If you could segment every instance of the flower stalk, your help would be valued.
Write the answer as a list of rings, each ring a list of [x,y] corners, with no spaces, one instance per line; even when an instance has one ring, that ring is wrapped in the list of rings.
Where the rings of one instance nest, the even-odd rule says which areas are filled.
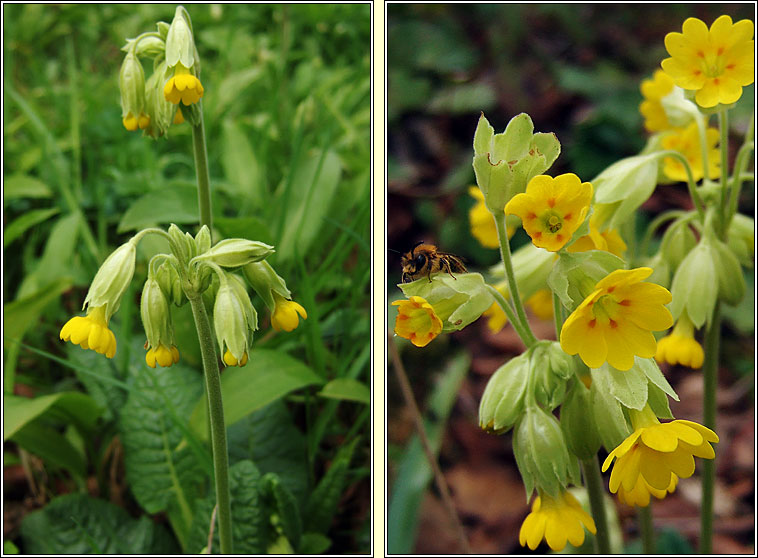
[[[595,537],[596,553],[602,555],[608,555],[611,553],[607,518],[604,502],[604,489],[602,475],[600,471],[597,456],[581,461],[585,485],[588,493],[591,511],[597,530]]]
[[[211,208],[210,185],[207,151],[202,110],[199,110],[199,122],[196,126],[192,126],[193,146],[194,156],[196,168],[198,192],[198,203],[200,215],[200,226],[207,225],[210,232],[212,232],[212,213]]]

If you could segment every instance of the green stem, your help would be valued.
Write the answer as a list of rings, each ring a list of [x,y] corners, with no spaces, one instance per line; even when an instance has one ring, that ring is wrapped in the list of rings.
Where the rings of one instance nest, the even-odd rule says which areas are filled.
[[[210,191],[210,183],[207,152],[204,128],[204,124],[201,107],[199,107],[200,119],[198,125],[192,127],[193,143],[193,148],[196,168],[198,191],[198,202],[200,214],[200,226],[207,225],[212,236],[212,209]]]
[[[754,143],[753,139],[754,131],[754,123],[752,119],[745,137],[743,144],[738,152],[735,163],[728,207],[728,212],[726,218],[725,225],[727,229],[732,219],[738,208],[739,196],[745,172],[748,166],[750,154],[754,149]]]
[[[684,155],[676,151],[670,150],[658,152],[661,157],[672,157],[679,160],[684,167],[688,178],[687,184],[689,193],[692,199],[699,216],[701,220],[704,220],[705,215],[704,204],[697,190],[696,184],[689,163]]]
[[[720,199],[720,210],[719,237],[725,239],[728,222],[727,224],[726,220],[728,212],[727,199],[727,179],[729,174],[728,161],[728,137],[729,133],[728,126],[728,113],[726,109],[722,109],[719,113],[720,145],[720,160],[721,164],[720,181],[721,196]]]
[[[720,302],[717,302],[705,334],[705,359],[703,367],[704,381],[704,408],[703,412],[704,426],[716,432],[716,399],[721,319]],[[710,554],[712,549],[713,502],[715,479],[715,459],[704,460],[703,467],[701,513],[701,526],[700,553]]]
[[[643,257],[648,255],[649,245],[657,229],[669,220],[677,219],[687,214],[687,212],[682,210],[671,210],[665,212],[654,219],[650,223],[647,227],[645,234],[641,242],[640,252]]]
[[[703,175],[707,180],[709,177],[709,163],[707,139],[707,134],[706,130],[708,117],[703,116],[699,111],[695,111],[695,119],[698,129],[699,139],[703,169]]]
[[[527,339],[529,338],[528,334],[524,329],[520,322],[517,318],[514,311],[500,291],[491,285],[487,285],[488,288],[498,304],[505,313],[513,326],[515,331],[527,347],[529,346]]]
[[[560,298],[554,291],[552,294],[553,303],[553,307],[554,321],[556,333],[556,340],[560,341],[560,336],[562,328],[563,322],[564,324],[563,307]]]
[[[652,555],[656,553],[655,532],[652,517],[651,505],[644,507],[638,508],[638,522],[640,526],[640,531],[643,549],[643,554]]]
[[[215,476],[216,502],[218,507],[219,534],[221,553],[226,554],[232,553],[232,527],[228,467],[228,456],[218,361],[215,349],[215,343],[209,319],[202,298],[198,293],[188,297],[190,302],[197,331],[201,350],[208,401],[211,441]]]
[[[598,462],[597,456],[585,460],[581,460],[582,469],[586,486],[588,493],[591,511],[594,520],[597,532],[595,536],[596,549],[596,553],[602,555],[608,555],[611,553],[607,517],[604,502],[604,498],[603,481]]]
[[[501,255],[505,268],[505,274],[508,284],[511,297],[511,302],[515,310],[525,335],[522,339],[528,348],[538,341],[537,340],[530,328],[519,293],[512,262],[509,242],[506,231],[505,214],[503,213],[493,214],[495,221],[500,247]]]

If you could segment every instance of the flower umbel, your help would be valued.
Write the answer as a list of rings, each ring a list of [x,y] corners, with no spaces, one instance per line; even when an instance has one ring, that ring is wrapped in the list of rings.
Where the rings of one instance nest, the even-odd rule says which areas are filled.
[[[62,328],[60,332],[60,339],[71,342],[85,349],[90,349],[111,359],[115,356],[117,344],[114,333],[109,329],[104,306],[94,307],[90,306],[87,310],[87,316],[76,316],[70,319]]]
[[[664,305],[672,301],[670,292],[657,284],[641,282],[652,273],[652,269],[644,267],[630,270],[616,270],[598,282],[593,292],[576,308],[563,325],[560,337],[561,348],[570,355],[578,354],[589,368],[598,368],[606,361],[617,370],[628,370],[633,366],[635,355],[644,358],[654,357],[657,343],[651,331],[665,330],[673,324],[673,318]]]
[[[577,547],[583,544],[585,537],[584,527],[594,535],[597,531],[593,518],[583,509],[575,497],[570,492],[563,492],[555,500],[548,493],[540,493],[533,503],[531,511],[524,520],[519,533],[519,541],[522,546],[527,546],[534,551],[544,537],[551,550],[560,551],[565,547],[567,541],[572,545]]]
[[[664,149],[678,151],[687,159],[695,181],[700,180],[704,175],[699,134],[696,122],[692,122],[686,128],[677,130],[666,136],[661,140],[661,144]],[[708,178],[718,178],[720,171],[720,160],[718,144],[719,140],[719,132],[714,128],[707,128],[706,133],[706,144],[708,159]],[[668,179],[686,182],[688,178],[683,163],[677,159],[670,157],[664,158],[663,171]]]
[[[292,331],[298,327],[299,323],[298,314],[303,320],[307,319],[307,313],[303,306],[294,301],[285,299],[284,297],[273,291],[273,295],[275,302],[275,308],[272,315],[271,320],[272,327],[277,331]]]
[[[661,66],[679,87],[695,91],[695,100],[701,107],[708,108],[721,104],[730,104],[736,102],[742,94],[742,88],[754,82],[754,43],[753,39],[754,26],[751,20],[742,20],[734,24],[730,16],[722,15],[714,21],[709,30],[704,22],[696,18],[688,18],[683,24],[681,33],[676,32],[668,33],[665,38],[665,46],[671,57],[662,61]]]
[[[424,347],[434,339],[442,330],[442,321],[436,314],[433,307],[424,298],[417,296],[411,296],[410,299],[396,301],[391,304],[399,307],[394,330],[396,334],[411,341],[416,347]]]
[[[535,176],[529,183],[525,193],[519,194],[512,198],[505,207],[506,214],[514,214],[521,218],[523,226],[535,245],[550,251],[558,251],[567,243],[586,217],[592,198],[593,189],[591,184],[587,182],[582,183],[576,174],[567,173],[554,178],[546,175]]]
[[[683,312],[670,335],[662,338],[658,341],[655,359],[659,362],[667,362],[673,365],[680,364],[695,369],[701,367],[704,361],[704,352],[702,347],[694,338],[694,326],[687,315],[686,311]]]
[[[685,420],[676,420],[666,423],[660,423],[648,405],[641,411],[629,409],[631,419],[635,431],[610,453],[603,464],[602,470],[606,471],[616,458],[609,484],[610,492],[615,493],[623,486],[626,499],[640,502],[639,492],[647,487],[660,491],[669,491],[674,478],[688,478],[695,472],[694,456],[712,460],[716,455],[711,444],[719,442],[719,437],[711,430],[699,424]],[[638,484],[640,479],[644,481],[643,485]]]

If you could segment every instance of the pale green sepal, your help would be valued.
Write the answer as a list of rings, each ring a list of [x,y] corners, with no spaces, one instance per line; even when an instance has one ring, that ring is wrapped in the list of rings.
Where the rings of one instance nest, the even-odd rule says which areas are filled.
[[[496,434],[503,434],[511,428],[522,413],[524,408],[524,398],[529,376],[529,357],[528,353],[523,353],[500,366],[490,378],[480,401],[479,410],[479,424],[481,428],[488,432]]]
[[[738,213],[734,215],[729,227],[727,237],[727,244],[742,265],[749,268],[753,268],[753,261],[755,246],[755,224],[754,219]]]
[[[702,118],[697,105],[685,97],[684,89],[674,86],[671,92],[659,100],[668,120],[672,127],[683,128],[687,126],[693,120]]]
[[[633,214],[650,196],[655,188],[657,179],[659,154],[653,153],[625,158],[612,164],[591,181],[593,185],[596,203],[609,204],[620,202],[608,223],[608,228],[617,228]]]
[[[225,347],[229,350],[236,360],[240,362],[248,347],[248,328],[246,311],[238,297],[237,290],[232,283],[233,279],[228,279],[220,284],[215,301],[213,313],[214,327],[222,357],[225,352]]]
[[[496,135],[494,139],[494,158],[500,160],[504,160],[510,164],[526,156],[528,153],[533,134],[534,128],[533,123],[529,115],[525,113],[521,113],[510,120],[503,134]]]
[[[657,284],[668,289],[671,283],[671,268],[668,262],[660,251],[647,260],[644,266],[650,268],[654,271],[646,280],[649,282]]]
[[[689,252],[677,269],[671,284],[672,303],[668,306],[675,321],[685,308],[693,324],[698,328],[702,327],[711,316],[719,294],[719,279],[715,264],[716,256],[713,252],[712,245],[703,238],[697,246]]]
[[[590,390],[580,381],[574,380],[560,409],[560,423],[568,449],[575,456],[584,460],[592,458],[596,455],[601,445],[601,441],[592,412],[588,412],[591,407]]]
[[[194,240],[196,245],[197,254],[201,255],[205,253],[210,249],[211,245],[211,237],[209,229],[207,225],[203,225],[196,235]]]
[[[593,379],[590,390],[590,399],[591,403],[590,412],[597,427],[599,436],[606,450],[611,451],[619,445],[630,434],[631,430],[620,403],[611,393],[596,381],[598,370],[592,369],[591,373]]]
[[[559,259],[554,265],[547,279],[548,284],[552,291],[558,295],[563,305],[572,313],[593,291],[595,284],[613,271],[624,268],[624,261],[611,253],[599,250],[592,250],[585,252],[579,252],[571,253],[563,251],[559,252]]]
[[[133,51],[137,57],[145,57],[154,58],[162,55],[165,50],[165,41],[161,38],[150,35],[142,38],[136,43],[137,39],[133,38],[126,39],[127,43],[120,49],[125,52]]]
[[[565,353],[557,342],[544,340],[536,343],[528,350],[529,358],[529,365],[530,385],[533,391],[532,395],[540,406],[551,411],[562,403],[565,396],[567,380],[574,375],[574,362],[573,357]]]
[[[185,234],[179,227],[172,223],[168,229],[168,233],[172,241],[170,244],[175,256],[185,265],[196,255],[196,248],[194,240],[191,235]]]
[[[253,332],[258,329],[258,325],[257,312],[251,302],[247,290],[246,284],[242,278],[233,274],[226,274],[230,285],[234,290],[236,295],[245,314],[245,319],[249,332]]]
[[[171,26],[167,23],[162,21],[160,21],[156,23],[156,27],[159,34],[164,41],[166,40],[170,27]]]
[[[155,279],[160,286],[166,298],[172,303],[178,306],[182,306],[188,300],[182,288],[181,280],[178,273],[173,265],[169,262],[165,260],[158,268],[155,274]]]
[[[137,119],[145,110],[145,80],[143,67],[137,58],[132,52],[128,52],[126,55],[122,64],[119,76],[119,86],[121,98],[122,113],[122,117],[126,117],[130,112]]]
[[[629,370],[623,371],[617,370],[606,362],[598,369],[593,369],[592,373],[593,383],[597,383],[599,388],[605,390],[618,400],[624,407],[642,410],[647,402],[648,394],[647,390],[648,380],[646,375],[638,366],[639,360],[635,356],[635,363]]]
[[[196,260],[207,260],[223,267],[234,268],[243,266],[254,262],[258,262],[263,260],[275,251],[273,247],[262,242],[243,239],[235,238],[222,240],[203,254],[197,256]]]
[[[140,312],[149,347],[157,348],[160,344],[170,348],[174,343],[174,339],[168,302],[161,287],[156,279],[148,277],[143,288],[140,304]]]
[[[266,260],[263,261],[250,263],[242,267],[243,274],[252,287],[263,300],[268,309],[272,312],[275,310],[276,303],[273,294],[275,292],[287,300],[291,299],[291,294],[283,278],[277,274],[273,268]]]
[[[667,394],[651,381],[648,385],[648,404],[658,418],[673,419],[674,417],[671,412]]]
[[[679,220],[669,226],[663,236],[661,243],[660,250],[672,269],[676,269],[687,255],[697,244],[697,240],[689,225],[686,221]]]
[[[185,18],[184,9],[178,5],[166,38],[166,61],[169,67],[174,68],[179,62],[186,68],[192,68],[195,59],[194,54],[194,44],[192,34],[189,26]]]
[[[714,238],[712,241],[713,245],[714,261],[718,277],[719,287],[719,298],[729,305],[736,305],[743,299],[746,289],[746,285],[740,264],[734,253],[730,250],[729,246],[718,239]]]
[[[121,299],[134,275],[136,255],[136,244],[130,240],[112,252],[100,267],[93,280],[82,307],[105,307],[105,318],[107,322],[111,317],[118,309]]]
[[[634,367],[642,371],[648,379],[653,385],[676,401],[680,400],[673,388],[663,375],[656,361],[652,358],[646,358],[635,357],[635,362]]]

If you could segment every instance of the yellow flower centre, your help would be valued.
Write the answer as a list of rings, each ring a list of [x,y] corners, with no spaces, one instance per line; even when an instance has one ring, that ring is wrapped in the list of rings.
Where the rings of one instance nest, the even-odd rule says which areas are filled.
[[[624,306],[626,301],[618,301],[615,297],[610,294],[600,295],[600,297],[592,306],[592,313],[594,317],[593,323],[599,320],[602,324],[606,324],[616,328],[619,310],[619,306]]]

